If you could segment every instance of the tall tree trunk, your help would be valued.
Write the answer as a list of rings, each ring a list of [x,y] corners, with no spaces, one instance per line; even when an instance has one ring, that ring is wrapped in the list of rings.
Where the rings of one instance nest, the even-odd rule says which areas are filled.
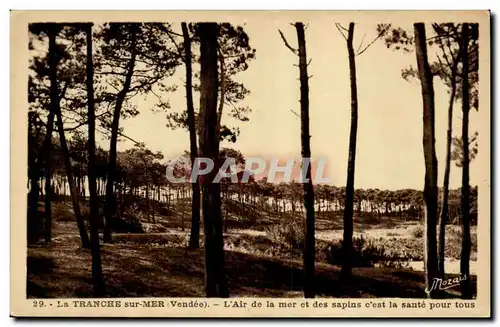
[[[46,133],[43,145],[43,153],[46,161],[45,164],[45,198],[44,196],[45,210],[44,235],[46,244],[51,242],[52,234],[52,186],[51,182],[52,178],[52,164],[51,160],[52,144],[52,137],[54,124],[54,120],[55,114],[53,109],[49,107],[49,113],[47,121]],[[67,90],[68,83],[66,82],[62,92],[58,99],[60,105],[61,96],[62,98]]]
[[[445,240],[446,226],[448,219],[448,210],[449,187],[451,159],[451,150],[453,118],[453,111],[456,89],[456,68],[455,64],[452,68],[451,77],[451,92],[449,101],[448,114],[447,140],[446,151],[446,159],[443,184],[443,191],[442,204],[439,221],[438,253],[438,273],[440,278],[445,278]]]
[[[36,157],[34,150],[36,146],[38,136],[32,135],[34,117],[29,113],[28,150],[29,150],[28,154],[29,168],[28,172],[30,181],[30,191],[28,195],[28,206],[27,229],[27,240],[28,244],[33,244],[39,241],[39,214],[38,210],[39,188],[40,188],[38,182],[40,173]]]
[[[190,142],[190,154],[192,167],[194,167],[195,160],[198,155],[196,125],[192,89],[192,66],[191,41],[186,23],[184,21],[181,25],[183,33],[184,41],[185,55],[184,59],[186,68],[186,91],[187,113]],[[195,249],[199,248],[200,220],[200,204],[201,198],[199,181],[198,179],[191,184],[192,190],[192,195],[191,230],[190,234],[189,247]]]
[[[304,270],[304,281],[303,285],[304,295],[307,299],[315,296],[314,284],[315,272],[315,234],[314,192],[311,175],[311,167],[310,162],[307,165],[305,177],[307,181],[303,181],[303,191],[305,214],[305,240],[303,260]],[[309,118],[309,91],[307,67],[306,43],[303,23],[297,22],[295,25],[297,34],[299,49],[300,92],[301,114],[301,152],[303,160],[310,160],[311,156],[310,143]]]
[[[348,164],[347,171],[346,194],[345,206],[343,220],[343,241],[342,245],[343,259],[342,270],[341,274],[344,279],[348,279],[351,275],[352,265],[350,260],[352,252],[353,242],[353,223],[354,191],[355,165],[357,134],[358,116],[358,110],[357,87],[356,74],[355,53],[353,47],[354,27],[354,23],[350,22],[349,26],[347,44],[349,61],[350,77],[351,103],[351,122],[349,144]]]
[[[470,260],[471,246],[470,223],[470,204],[469,165],[469,113],[470,109],[469,94],[469,62],[468,55],[469,33],[469,25],[465,22],[462,26],[462,42],[461,47],[462,65],[462,107],[463,113],[462,130],[463,152],[462,175],[461,209],[462,231],[462,242],[460,268],[461,276],[464,277],[461,284],[462,299],[472,299],[472,290],[470,278]]]
[[[90,243],[83,219],[81,214],[79,202],[79,196],[76,190],[71,164],[69,151],[64,131],[61,109],[59,103],[59,98],[57,80],[57,67],[58,61],[56,51],[56,35],[58,30],[57,26],[52,26],[49,33],[49,60],[50,94],[50,100],[52,108],[57,117],[57,124],[62,152],[68,181],[70,189],[70,194],[81,239],[82,245],[85,248],[90,248]]]
[[[416,53],[419,76],[421,83],[423,103],[423,146],[425,165],[425,183],[423,192],[425,207],[425,248],[424,259],[426,275],[426,289],[430,291],[433,281],[437,276],[438,269],[437,258],[436,230],[438,203],[437,180],[438,171],[435,150],[435,117],[433,78],[428,61],[426,44],[425,27],[424,23],[414,23]],[[434,292],[429,292],[430,297],[434,297]]]
[[[52,235],[52,208],[51,204],[52,196],[51,182],[52,174],[51,160],[52,138],[53,129],[54,121],[54,111],[50,110],[47,122],[46,134],[44,142],[45,156],[46,163],[45,170],[45,223],[44,234],[46,243],[50,243]]]
[[[221,209],[220,184],[212,182],[219,170],[219,152],[217,136],[217,98],[218,92],[217,45],[218,27],[216,23],[202,23],[198,24],[200,40],[200,63],[201,67],[200,74],[200,116],[202,124],[202,131],[200,141],[200,156],[212,159],[214,163],[214,169],[208,174],[204,176],[201,182],[203,198],[202,208],[203,212],[205,241],[205,288],[207,297],[228,297],[229,295],[224,269],[224,258]]]
[[[150,209],[149,190],[149,185],[148,178],[147,169],[146,167],[145,174],[145,181],[146,179],[145,186],[145,195],[146,213],[146,217],[148,221],[152,221],[150,219]]]
[[[111,227],[116,209],[116,201],[114,193],[114,184],[116,177],[117,147],[117,143],[119,127],[119,121],[124,101],[127,94],[130,88],[136,60],[136,25],[131,25],[131,58],[129,62],[124,84],[122,90],[118,93],[114,110],[113,117],[109,154],[108,171],[106,187],[106,212],[103,242],[110,242],[112,238],[111,233]]]
[[[102,297],[105,290],[102,269],[98,227],[99,225],[99,205],[97,195],[97,190],[95,156],[95,113],[94,100],[93,77],[94,70],[93,67],[92,44],[92,24],[87,25],[87,83],[88,105],[88,181],[90,200],[90,215],[89,219],[90,227],[90,237],[92,261],[92,272],[94,287],[94,295],[97,297]]]

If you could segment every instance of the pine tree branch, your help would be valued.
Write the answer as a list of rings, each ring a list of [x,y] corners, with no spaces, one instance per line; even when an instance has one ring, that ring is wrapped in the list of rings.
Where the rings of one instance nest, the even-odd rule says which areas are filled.
[[[300,118],[300,117],[296,112],[291,109],[290,110],[296,117]]]
[[[298,50],[293,48],[293,47],[290,46],[290,45],[281,31],[281,30],[278,29],[280,35],[286,47],[296,55],[298,55]]]
[[[185,63],[185,58],[183,58],[183,51],[173,37],[172,34],[175,35],[179,36],[179,34],[176,33],[166,28],[165,27],[165,32],[169,38],[175,46],[178,52],[178,56],[179,56],[181,61]],[[181,34],[180,36],[183,37]]]
[[[341,24],[337,23],[335,23],[336,28],[337,28],[345,40],[347,41],[347,37],[346,36],[342,30],[343,29],[347,31]]]
[[[365,52],[370,46],[380,38],[385,35],[391,26],[391,24],[388,24],[385,29],[380,32],[369,44],[360,51],[356,53],[356,56],[358,56]]]
[[[361,41],[356,51],[357,52],[359,52],[363,44],[364,40],[366,36],[366,32],[363,36]]]

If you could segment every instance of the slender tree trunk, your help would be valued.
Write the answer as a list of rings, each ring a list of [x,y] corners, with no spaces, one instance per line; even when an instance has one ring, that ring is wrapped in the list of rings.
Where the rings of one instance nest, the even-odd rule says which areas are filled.
[[[94,100],[93,77],[94,70],[93,67],[92,44],[92,24],[89,24],[87,28],[87,83],[88,105],[88,181],[90,197],[89,201],[90,205],[90,215],[89,219],[90,227],[90,235],[92,262],[92,272],[94,287],[94,296],[99,297],[104,295],[105,288],[103,278],[98,228],[99,224],[99,207],[97,195],[96,169],[95,162],[95,113]]]
[[[425,183],[424,190],[425,216],[425,246],[424,261],[425,265],[427,290],[430,291],[434,279],[438,276],[436,227],[437,219],[438,201],[437,178],[438,173],[437,169],[437,160],[435,152],[435,122],[434,93],[432,75],[428,61],[426,44],[425,27],[424,23],[414,23],[417,62],[422,91],[423,105],[423,147],[425,163]],[[429,292],[430,297],[434,297],[434,292]]]
[[[357,88],[356,73],[355,54],[353,46],[354,28],[354,23],[350,23],[348,33],[347,45],[348,51],[350,74],[351,106],[351,121],[349,145],[348,165],[347,170],[346,195],[343,223],[343,239],[342,248],[343,252],[342,277],[347,280],[350,277],[352,268],[351,260],[353,241],[353,223],[354,191],[355,165],[357,134],[358,116],[358,109]]]
[[[46,133],[43,146],[43,152],[46,159],[45,166],[45,195],[44,199],[45,205],[45,223],[44,234],[46,243],[50,243],[52,236],[52,204],[51,206],[52,198],[52,186],[51,182],[52,176],[52,164],[51,160],[52,144],[52,137],[54,124],[54,120],[55,114],[53,109],[49,107],[49,113],[47,121]],[[61,96],[65,94],[68,84],[66,83],[62,92]],[[60,97],[58,97],[59,105],[60,103]]]
[[[81,199],[81,177],[79,176],[75,176],[76,180],[76,185],[77,193],[80,201]],[[76,173],[78,174],[81,172],[79,171]]]
[[[195,115],[194,108],[192,90],[192,66],[191,41],[186,22],[181,24],[184,40],[185,55],[184,59],[186,68],[186,97],[187,107],[188,125],[190,140],[190,148],[191,164],[193,168],[195,161],[198,155],[197,139]],[[199,181],[198,179],[191,184],[192,189],[191,234],[190,232],[189,248],[195,249],[199,248],[200,220],[200,204],[201,198]]]
[[[28,244],[35,244],[39,239],[39,214],[38,210],[39,188],[38,180],[39,172],[39,168],[37,162],[35,153],[33,152],[36,146],[36,136],[31,135],[33,126],[33,116],[29,115],[29,133],[28,138],[29,142],[28,149],[29,170],[28,170],[30,182],[30,191],[28,195],[27,239]]]
[[[59,98],[57,80],[57,67],[58,61],[56,51],[56,41],[57,27],[54,26],[49,33],[49,61],[50,87],[50,94],[52,109],[55,113],[57,117],[57,123],[62,153],[66,170],[66,173],[70,189],[71,198],[83,247],[88,248],[90,247],[90,243],[83,219],[80,211],[79,198],[75,185],[75,181],[73,175],[70,158],[70,155],[64,131],[61,110],[59,103]]]
[[[228,219],[229,217],[227,211],[227,203],[226,201],[226,206],[222,206],[226,209],[223,211],[223,215],[222,217],[224,224],[224,232],[227,233],[228,231]]]
[[[456,65],[451,73],[452,77],[451,84],[451,92],[449,101],[448,114],[447,140],[446,151],[446,159],[443,184],[443,192],[442,205],[440,214],[439,225],[438,250],[438,273],[440,278],[445,278],[445,240],[446,226],[448,218],[448,210],[449,187],[451,159],[451,149],[453,118],[453,111],[456,89]]]
[[[124,84],[122,90],[118,93],[114,110],[110,144],[107,181],[106,186],[106,212],[104,232],[104,242],[111,242],[112,237],[111,234],[111,225],[116,209],[116,201],[114,193],[114,184],[116,176],[117,148],[117,143],[119,127],[119,121],[123,105],[126,95],[130,88],[135,65],[136,55],[136,28],[134,24],[131,28],[131,58],[129,62]]]
[[[149,184],[147,180],[148,180],[147,169],[145,172],[145,177],[146,183],[145,188],[145,193],[146,211],[146,216],[149,222],[150,220],[150,208],[149,191]],[[153,222],[154,224],[154,221]]]
[[[124,216],[125,208],[126,189],[126,182],[124,182],[124,187],[122,193],[122,199],[120,209],[120,216],[122,217]],[[132,187],[130,186],[129,190],[129,194],[131,194]]]
[[[52,174],[51,160],[52,138],[53,129],[54,121],[54,111],[50,110],[47,122],[46,134],[44,142],[45,154],[46,161],[45,174],[45,227],[44,231],[45,237],[45,242],[50,244],[52,235],[52,208],[51,204],[52,196],[51,182]]]
[[[303,260],[304,270],[304,284],[303,288],[305,298],[314,298],[315,294],[314,284],[315,272],[315,224],[314,201],[314,193],[311,175],[310,161],[307,165],[305,175],[306,180],[303,183],[303,191],[305,214],[305,240]],[[299,49],[300,92],[301,112],[301,152],[303,160],[310,160],[311,156],[310,143],[309,116],[309,91],[307,67],[307,60],[305,36],[303,23],[297,22],[295,25],[297,34]]]
[[[214,168],[209,174],[204,176],[201,182],[203,198],[202,207],[203,211],[205,242],[205,288],[207,297],[228,297],[229,295],[224,269],[224,258],[221,210],[220,183],[212,183],[219,169],[219,153],[217,135],[217,95],[218,91],[217,48],[218,27],[216,23],[199,23],[200,45],[200,62],[201,66],[200,75],[200,113],[202,125],[202,131],[200,141],[200,148],[201,156],[212,159],[214,163]]]
[[[462,175],[461,209],[462,231],[462,243],[460,267],[461,275],[463,278],[461,285],[462,299],[472,299],[472,290],[470,278],[470,260],[471,246],[470,223],[470,199],[469,170],[469,113],[470,109],[469,94],[469,62],[468,55],[469,33],[469,25],[465,22],[462,26],[462,42],[461,46],[462,66],[462,107],[463,113],[462,130],[463,152]]]
[[[150,204],[151,208],[151,212],[153,224],[157,223],[155,221],[155,189],[154,184],[151,188],[151,192],[152,192]]]

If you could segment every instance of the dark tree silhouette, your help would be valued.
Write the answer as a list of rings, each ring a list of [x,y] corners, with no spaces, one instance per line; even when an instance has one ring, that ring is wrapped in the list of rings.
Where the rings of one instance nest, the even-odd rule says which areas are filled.
[[[44,234],[46,243],[50,243],[52,238],[52,192],[51,182],[52,176],[52,164],[51,160],[52,146],[52,138],[54,122],[54,111],[49,109],[50,111],[48,116],[46,130],[46,134],[44,142],[44,152],[46,160],[45,169],[45,223]]]
[[[443,181],[443,192],[441,209],[439,219],[438,254],[438,273],[441,278],[445,278],[445,240],[446,226],[449,214],[449,187],[451,164],[451,148],[453,128],[453,112],[457,86],[458,65],[460,61],[460,57],[453,47],[455,43],[453,39],[458,29],[455,25],[451,24],[443,25],[433,24],[434,31],[437,33],[437,41],[445,62],[439,61],[440,75],[448,82],[450,89],[448,108],[447,129],[446,157]]]
[[[306,180],[303,184],[304,196],[304,205],[306,213],[305,226],[304,264],[304,296],[307,298],[313,298],[315,294],[314,286],[315,270],[315,227],[314,204],[314,191],[312,181],[310,164],[308,162],[305,176]],[[301,136],[302,158],[309,161],[311,157],[310,143],[309,120],[309,91],[307,67],[306,43],[303,23],[297,22],[295,25],[297,31],[299,60],[301,104]]]
[[[88,182],[90,197],[90,215],[89,219],[90,225],[90,241],[92,260],[92,272],[94,287],[94,295],[101,298],[104,294],[104,282],[103,280],[98,228],[99,224],[99,206],[97,194],[96,172],[95,137],[95,115],[93,78],[94,72],[93,66],[92,27],[91,23],[86,26],[87,43],[87,85],[88,107]]]
[[[449,219],[450,211],[450,193],[449,188],[451,161],[456,161],[457,165],[462,166],[461,152],[462,144],[459,138],[452,138],[453,131],[452,127],[454,103],[461,98],[461,68],[460,64],[462,60],[460,52],[461,45],[460,24],[450,23],[434,23],[432,26],[434,35],[428,36],[426,40],[429,47],[434,47],[436,51],[436,60],[429,64],[433,75],[439,77],[448,89],[449,98],[448,103],[448,113],[445,168],[443,176],[442,204],[439,219],[438,254],[438,272],[440,277],[445,277],[444,265],[445,261],[445,243],[446,225]],[[406,53],[414,51],[414,43],[411,33],[400,28],[394,28],[391,34],[384,39],[387,46]],[[469,72],[469,82],[472,86],[473,91],[470,100],[471,105],[478,110],[477,86],[478,78],[477,71],[478,67],[477,54],[476,34],[473,34],[473,42],[469,45],[470,53],[468,59],[472,68]],[[411,66],[402,70],[402,76],[406,81],[418,76],[417,71]],[[378,24],[378,30],[386,28],[386,24]],[[471,160],[478,150],[474,145]],[[475,142],[471,139],[470,143]]]
[[[114,193],[114,184],[116,177],[117,146],[117,142],[119,129],[119,121],[125,98],[131,87],[133,72],[136,64],[137,48],[137,24],[129,24],[128,28],[130,36],[130,59],[127,65],[124,82],[120,91],[118,92],[113,113],[113,119],[111,127],[111,132],[109,156],[106,189],[106,215],[104,233],[104,242],[111,242],[111,227],[116,209],[116,201]]]
[[[390,26],[389,25],[381,29],[376,37],[363,48],[361,42],[357,50],[354,50],[354,34],[355,24],[351,22],[347,31],[347,38],[344,33],[346,29],[341,25],[337,23],[336,26],[346,41],[347,45],[349,64],[350,97],[351,101],[351,121],[349,143],[345,201],[343,220],[342,265],[341,277],[346,280],[350,277],[352,268],[351,260],[353,245],[353,220],[355,196],[355,190],[354,186],[355,178],[356,148],[357,140],[358,118],[358,102],[357,87],[356,64],[356,56],[360,55],[366,51],[374,42],[385,34]],[[361,200],[358,195],[358,215],[360,212]]]
[[[355,54],[353,45],[354,31],[354,23],[350,23],[348,32],[347,43],[349,61],[350,77],[351,103],[351,122],[349,142],[349,149],[347,175],[346,190],[346,200],[344,212],[343,243],[342,241],[343,254],[342,275],[345,280],[351,275],[351,264],[350,260],[352,248],[353,226],[354,185],[355,171],[356,144],[357,138],[358,114],[357,86],[356,77],[356,71]]]
[[[229,293],[224,270],[224,251],[221,210],[220,183],[212,183],[219,169],[219,141],[217,137],[217,102],[218,80],[217,61],[218,47],[217,43],[218,27],[217,23],[201,23],[197,26],[200,39],[200,118],[201,124],[200,153],[201,157],[210,158],[214,163],[214,167],[211,172],[202,178],[202,205],[204,224],[205,250],[205,288],[207,297],[228,297]]]
[[[196,128],[195,114],[193,101],[192,68],[191,41],[187,25],[184,21],[181,25],[184,39],[184,61],[186,69],[186,83],[185,87],[186,91],[187,113],[187,122],[190,140],[190,149],[191,167],[194,167],[195,160],[198,155],[197,137]],[[199,248],[200,215],[200,203],[201,199],[200,194],[200,185],[198,179],[191,183],[192,189],[192,217],[191,230],[189,244],[189,248]]]
[[[424,262],[425,266],[427,290],[431,291],[432,282],[437,276],[437,248],[436,229],[438,204],[437,183],[437,160],[435,152],[435,124],[434,91],[431,70],[428,61],[425,28],[424,23],[415,23],[414,28],[416,51],[417,62],[419,77],[421,84],[423,104],[423,147],[425,163],[425,179],[424,192],[425,214],[425,245]],[[434,296],[434,292],[429,292],[430,297]]]
[[[288,42],[281,31],[279,31],[281,37],[285,44],[293,53],[299,57],[300,93],[301,112],[300,116],[301,122],[301,151],[303,163],[303,175],[305,179],[303,182],[303,200],[305,211],[305,224],[304,226],[305,236],[303,260],[304,270],[304,284],[303,282],[304,296],[307,298],[314,298],[315,294],[314,286],[315,270],[315,223],[314,200],[314,189],[311,176],[310,157],[311,159],[309,120],[309,86],[308,81],[310,77],[307,72],[307,67],[309,64],[307,58],[304,25],[300,22],[296,22],[294,25],[296,29],[298,42],[298,49],[294,49]]]
[[[472,290],[470,276],[470,259],[471,247],[470,224],[470,196],[469,173],[469,142],[463,142],[463,161],[462,174],[461,209],[462,231],[462,244],[460,266],[460,270],[461,274],[464,278],[461,283],[461,291],[463,299],[472,299]],[[462,26],[462,42],[461,46],[462,68],[462,109],[463,113],[462,128],[462,140],[469,140],[469,118],[470,104],[469,99],[470,95],[469,76],[469,53],[468,49],[469,41],[469,24],[465,23]]]
[[[73,207],[81,239],[82,245],[85,248],[90,248],[90,242],[81,213],[79,201],[79,196],[76,189],[70,158],[70,154],[65,135],[60,104],[59,91],[57,79],[57,63],[58,65],[57,51],[56,36],[61,27],[59,24],[50,24],[48,28],[49,46],[49,67],[50,89],[50,100],[52,108],[57,118],[57,124],[63,157],[66,169],[66,173],[69,185]]]

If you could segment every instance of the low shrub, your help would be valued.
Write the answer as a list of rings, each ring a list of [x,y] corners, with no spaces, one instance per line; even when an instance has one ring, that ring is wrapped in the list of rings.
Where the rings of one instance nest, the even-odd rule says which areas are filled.
[[[375,263],[385,259],[385,250],[377,244],[371,239],[362,236],[353,238],[353,248],[349,256],[352,267],[372,267]],[[326,249],[326,261],[331,264],[340,265],[344,262],[344,253],[342,249],[343,240],[339,240],[331,243]]]
[[[52,207],[52,214],[53,220],[60,222],[67,222],[74,221],[76,220],[75,215],[73,211],[70,207],[63,203],[54,203]]]
[[[274,242],[285,245],[294,249],[302,249],[304,246],[304,241],[305,237],[304,230],[304,226],[297,220],[291,220],[280,224],[267,226],[266,226],[265,230],[268,238]]]
[[[424,234],[424,230],[423,226],[419,225],[414,227],[413,228],[411,232],[413,237],[418,238],[422,238]]]
[[[445,256],[458,260],[460,260],[461,254],[462,232],[460,226],[452,225],[447,225],[445,235]],[[476,260],[477,256],[477,233],[471,233],[471,260]]]
[[[132,216],[127,216],[125,214],[123,218],[117,217],[114,218],[111,222],[111,228],[114,232],[121,233],[143,233],[145,232],[141,222],[139,220]]]
[[[401,269],[412,270],[412,268],[410,266],[409,262],[405,261],[380,261],[373,266],[377,268],[383,267],[381,268],[388,268]]]
[[[374,241],[380,246],[385,249],[385,257],[390,259],[393,261],[397,261],[401,260],[406,261],[418,261],[423,260],[424,248],[423,238],[384,238],[382,237]]]
[[[394,237],[390,239],[384,238],[377,239],[361,236],[353,238],[353,248],[350,256],[350,260],[353,267],[370,267],[374,266],[393,267],[399,267],[408,266],[407,261],[412,260],[422,260],[423,256],[423,248],[410,239],[396,238]],[[330,264],[341,265],[343,262],[342,240],[335,240],[324,246],[319,247],[318,259],[321,259]]]
[[[53,220],[60,222],[76,221],[75,213],[71,204],[67,203],[54,203],[53,201],[52,208],[52,216]],[[90,215],[90,210],[89,206],[84,203],[80,203],[80,212],[83,220],[88,222]]]
[[[124,243],[145,245],[152,246],[186,247],[187,243],[187,238],[185,235],[171,234],[165,234],[161,235],[157,234],[129,234],[125,235],[115,235],[112,240],[117,243]]]
[[[167,228],[164,225],[160,224],[152,224],[142,223],[143,228],[145,233],[163,233],[167,232]]]
[[[90,217],[90,210],[89,206],[83,205],[80,208],[80,210],[83,220],[88,221],[89,221]]]

